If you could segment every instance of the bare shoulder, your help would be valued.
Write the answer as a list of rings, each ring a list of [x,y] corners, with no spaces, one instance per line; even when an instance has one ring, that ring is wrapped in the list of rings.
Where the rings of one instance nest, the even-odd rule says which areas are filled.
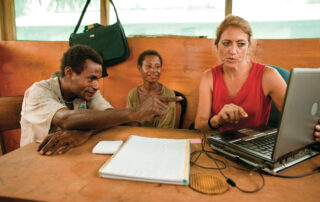
[[[204,74],[208,75],[206,74],[211,74],[212,70],[211,68],[207,69],[206,69],[203,74],[206,75]]]
[[[278,71],[274,68],[269,66],[266,66],[264,70],[264,77],[265,75],[268,76],[272,76],[279,75]]]
[[[205,70],[202,75],[200,82],[200,87],[199,85],[200,91],[201,93],[201,91],[205,91],[209,90],[212,91],[213,87],[213,78],[211,70],[211,68],[206,70]]]
[[[208,80],[206,81],[211,80],[212,80],[212,72],[210,67],[209,69],[207,69],[203,72],[202,76],[202,80]]]
[[[284,80],[280,74],[277,70],[271,67],[266,66],[263,73],[263,79],[262,83],[265,95],[268,95],[272,92],[280,90],[280,89],[285,91],[285,89],[286,85]]]
[[[271,67],[267,66],[264,69],[263,75],[263,79],[269,81],[271,81],[278,78],[281,78],[281,76],[277,70]]]

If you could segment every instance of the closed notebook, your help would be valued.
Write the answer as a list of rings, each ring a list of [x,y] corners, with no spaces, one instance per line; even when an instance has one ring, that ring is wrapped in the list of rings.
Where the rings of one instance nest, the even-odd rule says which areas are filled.
[[[181,185],[189,183],[190,155],[190,141],[187,139],[166,139],[142,137],[131,135],[128,139],[116,153],[109,159],[106,162],[99,170],[100,177],[140,181],[159,183],[177,184]]]

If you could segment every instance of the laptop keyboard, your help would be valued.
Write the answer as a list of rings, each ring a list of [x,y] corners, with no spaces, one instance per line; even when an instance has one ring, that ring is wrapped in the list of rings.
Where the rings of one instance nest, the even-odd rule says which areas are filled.
[[[274,133],[260,137],[254,139],[243,141],[245,140],[241,140],[233,143],[241,147],[245,147],[246,148],[265,155],[271,157],[276,140],[277,134],[276,132]]]

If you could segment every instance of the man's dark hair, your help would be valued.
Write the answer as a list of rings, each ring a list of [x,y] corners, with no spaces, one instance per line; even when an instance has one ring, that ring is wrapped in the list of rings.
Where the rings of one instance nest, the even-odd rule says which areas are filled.
[[[143,52],[139,55],[137,65],[138,63],[138,67],[141,67],[144,60],[146,56],[152,55],[157,56],[158,56],[160,61],[160,65],[162,66],[162,58],[158,52],[154,50],[150,50],[152,49],[148,50],[147,50]]]
[[[84,68],[85,61],[88,59],[92,60],[94,62],[102,65],[103,62],[102,58],[95,50],[88,46],[84,45],[75,45],[71,47],[64,53],[64,54],[61,60],[61,64],[60,68],[61,72],[61,77],[65,77],[65,67],[69,66],[71,67],[73,71],[75,71],[77,75],[81,74]]]

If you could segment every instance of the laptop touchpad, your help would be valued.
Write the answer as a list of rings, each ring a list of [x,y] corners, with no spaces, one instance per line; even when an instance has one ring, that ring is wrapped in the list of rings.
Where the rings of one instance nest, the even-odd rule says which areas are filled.
[[[237,132],[239,131],[226,131],[224,132],[223,132],[219,135],[223,140],[228,142],[236,140],[241,139],[248,136],[248,134]]]

